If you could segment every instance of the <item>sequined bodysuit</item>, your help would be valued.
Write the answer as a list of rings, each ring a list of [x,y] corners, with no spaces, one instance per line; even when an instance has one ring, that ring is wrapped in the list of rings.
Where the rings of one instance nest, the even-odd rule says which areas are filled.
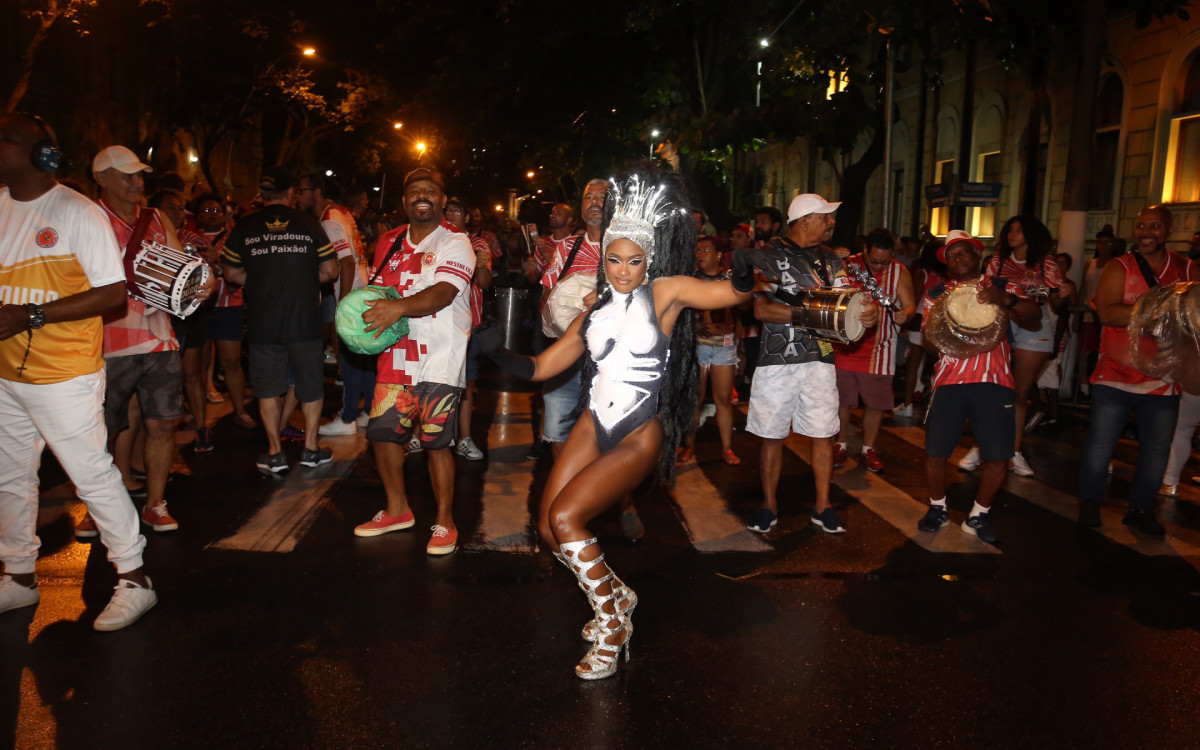
[[[657,415],[660,392],[669,354],[670,339],[662,331],[657,320],[651,284],[638,287],[628,294],[621,294],[613,290],[611,302],[593,312],[586,336],[588,351],[598,370],[590,390],[589,408],[596,430],[600,451],[608,451],[636,429]]]

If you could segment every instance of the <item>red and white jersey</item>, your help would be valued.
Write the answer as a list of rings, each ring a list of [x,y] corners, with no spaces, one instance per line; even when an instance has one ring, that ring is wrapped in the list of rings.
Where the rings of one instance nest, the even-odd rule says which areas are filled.
[[[503,252],[498,238],[496,234],[488,230],[483,230],[478,233],[470,236],[472,241],[477,238],[482,239],[488,248],[490,256],[494,261],[503,258]]]
[[[1025,261],[1016,260],[1012,255],[1001,261],[998,255],[994,255],[990,261],[984,275],[988,277],[999,277],[1008,280],[1010,291],[1026,297],[1049,294],[1061,286],[1063,279],[1061,271],[1053,257],[1045,257],[1041,268],[1027,268]]]
[[[967,359],[959,359],[940,353],[935,369],[933,384],[934,389],[944,385],[955,385],[975,383],[992,383],[1014,389],[1014,381],[1011,366],[1011,345],[1006,335],[993,350]],[[928,321],[928,313],[934,301],[930,293],[926,291],[919,305],[919,311],[923,317],[922,329]],[[992,277],[979,278],[979,287],[992,286]],[[944,285],[946,293],[960,283],[953,280],[945,280]]]
[[[483,319],[483,289],[477,285],[473,277],[470,286],[470,305],[472,321],[472,328],[479,326]],[[475,254],[477,267],[482,256],[489,272],[492,267],[492,258],[487,243],[481,238],[476,236],[471,238],[472,249]]]
[[[601,254],[599,243],[593,244],[585,234],[577,236],[572,235],[558,241],[556,245],[554,266],[543,275],[541,285],[547,288],[553,288],[560,279],[567,259],[577,240],[581,240],[578,251],[566,275],[573,275],[577,273],[585,273],[595,276],[599,267]]]
[[[167,313],[149,307],[139,300],[127,296],[125,317],[104,324],[103,354],[105,358],[160,352],[175,351],[179,348]],[[109,219],[123,258],[128,244],[133,235],[134,226],[124,221],[101,197],[97,202]],[[167,245],[167,233],[160,213],[155,209],[135,207],[135,221],[142,211],[153,211],[154,215],[144,238]],[[139,249],[133,248],[135,255]]]
[[[329,239],[338,262],[345,258],[351,258],[355,265],[355,274],[352,288],[358,288],[366,285],[368,272],[367,262],[355,219],[348,208],[332,203],[325,208],[320,217],[321,226]],[[340,274],[334,281],[335,298],[341,298]]]
[[[1129,392],[1151,395],[1179,395],[1182,390],[1181,386],[1172,380],[1165,380],[1148,377],[1132,367],[1129,353],[1130,341],[1127,327],[1118,327],[1103,325],[1101,331],[1099,357],[1091,379],[1092,384],[1109,386]],[[1133,251],[1109,260],[1109,265],[1116,262],[1124,272],[1123,304],[1131,305],[1149,289],[1136,261],[1137,253]],[[1160,286],[1182,281],[1194,281],[1197,277],[1194,265],[1191,261],[1171,251],[1167,251],[1167,260],[1156,276]]]
[[[469,288],[475,266],[475,254],[465,233],[444,222],[417,245],[412,245],[403,226],[382,236],[375,247],[375,263],[378,267],[404,232],[403,244],[379,271],[379,284],[395,287],[402,297],[408,297],[443,282],[453,285],[458,292],[449,305],[431,315],[408,318],[409,333],[378,357],[378,382],[412,386],[422,382],[440,383],[462,388],[465,384],[465,363],[467,342],[472,327]]]
[[[835,365],[837,369],[881,375],[894,375],[898,327],[892,321],[890,311],[881,308],[879,324],[867,330],[859,341],[849,345],[835,344]],[[898,290],[902,276],[906,271],[901,263],[893,259],[882,272],[873,276],[882,292],[894,299],[898,299]],[[853,266],[870,269],[862,253],[846,258],[847,269]],[[856,288],[862,288],[862,283],[856,280],[852,274],[848,274],[849,283]]]

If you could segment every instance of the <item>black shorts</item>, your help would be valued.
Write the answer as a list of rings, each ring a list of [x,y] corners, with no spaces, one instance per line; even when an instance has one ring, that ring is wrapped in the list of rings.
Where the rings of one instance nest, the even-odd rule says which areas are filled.
[[[324,371],[323,346],[320,338],[315,340],[282,344],[249,344],[249,363],[250,379],[255,397],[262,399],[278,397],[286,393],[289,386],[289,362],[295,379],[295,395],[299,402],[308,403],[322,399],[324,394]]]
[[[172,325],[178,342],[183,349],[192,349],[201,348],[208,341],[208,322],[209,316],[213,309],[202,306],[186,318],[172,317]]]
[[[240,305],[228,307],[216,307],[212,309],[207,318],[207,328],[206,332],[207,338],[211,340],[234,341],[241,341],[244,337],[245,307]]]
[[[106,426],[111,438],[128,427],[128,406],[132,397],[136,392],[142,417],[150,420],[173,421],[183,415],[182,387],[183,377],[180,353],[173,351],[112,357],[105,361],[106,391],[104,409]]]
[[[440,383],[419,383],[411,387],[395,384],[377,382],[365,437],[370,441],[406,444],[416,435],[424,449],[434,450],[448,448],[457,441],[458,413],[463,389]]]
[[[943,385],[935,389],[926,420],[925,454],[935,457],[950,457],[962,436],[964,425],[969,421],[974,436],[980,448],[980,458],[984,461],[1009,460],[1014,454],[1015,427],[1014,390],[992,383],[972,383],[959,385]]]

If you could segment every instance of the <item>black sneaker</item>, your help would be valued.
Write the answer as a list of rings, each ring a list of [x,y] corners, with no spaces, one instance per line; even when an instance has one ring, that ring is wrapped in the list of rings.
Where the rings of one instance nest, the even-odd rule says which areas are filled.
[[[1085,502],[1081,502],[1078,513],[1077,524],[1082,527],[1097,528],[1101,526],[1100,506],[1099,503]]]
[[[830,534],[843,534],[847,530],[833,508],[827,508],[819,514],[812,514],[810,518],[813,525]]]
[[[982,541],[993,544],[998,541],[998,537],[992,524],[990,518],[990,513],[982,513],[978,515],[970,517],[962,524],[962,528],[965,533],[976,536]]]
[[[300,464],[307,467],[315,467],[330,462],[332,458],[332,451],[329,449],[324,449],[310,450],[306,448],[301,452]]]
[[[1165,529],[1157,520],[1152,511],[1136,510],[1132,509],[1123,517],[1123,523],[1131,528],[1149,536],[1161,538],[1165,537]]]
[[[544,441],[538,440],[532,443],[530,448],[525,455],[526,459],[535,461],[539,459],[543,453]]]
[[[257,458],[256,466],[260,472],[268,476],[283,473],[288,471],[290,467],[285,453],[282,451],[273,455],[263,454]]]
[[[919,530],[925,532],[935,532],[945,527],[949,524],[949,515],[946,506],[942,505],[931,505],[924,517],[917,524]]]

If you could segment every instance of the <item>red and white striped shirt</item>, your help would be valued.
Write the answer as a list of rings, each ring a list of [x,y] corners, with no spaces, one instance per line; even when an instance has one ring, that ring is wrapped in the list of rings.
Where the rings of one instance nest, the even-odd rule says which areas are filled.
[[[849,345],[835,344],[835,365],[837,369],[881,375],[895,375],[896,348],[898,327],[892,322],[890,311],[881,309],[879,325],[867,330],[859,341]],[[898,299],[898,289],[904,269],[903,265],[893,259],[882,273],[873,275],[882,292],[894,299]],[[870,268],[862,254],[848,257],[845,262],[848,268],[853,265],[866,269]],[[847,277],[852,287],[862,288],[862,283],[856,280],[851,273]]]
[[[586,273],[594,276],[597,272],[600,262],[600,245],[591,243],[585,234],[577,236],[572,235],[558,241],[556,245],[554,266],[543,275],[541,283],[543,287],[552,288],[559,280],[567,259],[577,240],[581,241],[578,251],[566,275],[573,275],[577,273]]]
[[[103,356],[107,358],[161,352],[178,351],[179,345],[175,338],[167,313],[149,307],[139,300],[127,297],[126,314],[121,318],[104,324]],[[109,219],[124,259],[126,248],[133,235],[134,226],[124,221],[101,197],[97,202]],[[142,211],[153,211],[154,215],[144,238],[167,245],[167,233],[158,210],[135,206],[135,221]],[[135,248],[130,251],[136,253],[140,248]]]
[[[1011,345],[1006,335],[995,348],[988,352],[965,359],[958,359],[945,354],[940,354],[935,369],[933,380],[934,389],[944,385],[956,385],[974,383],[991,383],[1014,389],[1014,381],[1011,366]],[[933,299],[927,290],[920,303],[919,310],[923,317],[922,328],[928,321],[928,313],[933,304]],[[944,283],[945,293],[957,286],[960,282],[948,279]],[[992,286],[992,277],[985,277],[978,280],[980,287]]]
[[[474,280],[474,274],[470,284],[470,305],[472,320],[472,328],[479,326],[483,319],[483,290]],[[481,238],[477,236],[471,238],[472,249],[475,253],[477,267],[481,257],[489,271],[492,267],[492,258],[487,243]]]
[[[440,383],[462,388],[465,384],[465,364],[467,341],[472,327],[469,288],[477,259],[466,234],[444,222],[414,247],[407,236],[405,225],[382,236],[375,247],[375,265],[380,266],[401,234],[405,234],[402,248],[393,253],[375,283],[395,287],[402,297],[408,297],[443,282],[452,284],[459,292],[449,305],[429,315],[408,319],[409,333],[378,357],[378,382],[412,386],[422,382]]]

